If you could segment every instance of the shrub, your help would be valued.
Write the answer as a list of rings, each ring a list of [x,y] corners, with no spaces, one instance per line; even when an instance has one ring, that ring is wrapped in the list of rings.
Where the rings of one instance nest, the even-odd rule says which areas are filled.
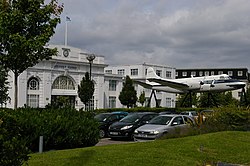
[[[0,165],[9,166],[19,166],[23,164],[24,162],[28,161],[29,157],[28,155],[30,151],[28,149],[26,145],[26,142],[23,135],[21,135],[21,130],[23,130],[19,127],[17,122],[15,118],[11,115],[9,111],[6,111],[0,110],[0,157],[1,155],[0,161]]]

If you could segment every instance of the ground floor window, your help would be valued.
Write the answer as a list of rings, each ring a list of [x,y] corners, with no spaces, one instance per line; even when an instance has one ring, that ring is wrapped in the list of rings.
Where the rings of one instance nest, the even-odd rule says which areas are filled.
[[[166,107],[170,108],[172,104],[171,102],[171,98],[166,98]]]
[[[29,94],[27,96],[27,106],[34,108],[38,108],[39,106],[39,95]]]
[[[94,103],[95,99],[94,101],[94,95],[87,104],[86,103],[85,110],[91,111],[89,110],[94,110],[95,108],[94,107]]]
[[[51,105],[57,108],[68,107],[75,108],[75,96],[61,95],[52,95],[51,98]]]
[[[109,108],[116,108],[116,97],[114,96],[109,96]]]

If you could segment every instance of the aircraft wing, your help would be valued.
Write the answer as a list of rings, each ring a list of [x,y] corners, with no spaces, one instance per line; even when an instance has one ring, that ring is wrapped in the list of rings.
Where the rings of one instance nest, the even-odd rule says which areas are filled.
[[[161,84],[162,86],[166,86],[177,89],[187,89],[189,86],[187,84],[183,83],[175,82],[177,81],[166,80],[158,78],[148,78],[147,80],[151,82],[155,82]]]
[[[132,81],[137,84],[142,86],[143,87],[148,89],[152,89],[153,85],[143,82],[135,80]]]

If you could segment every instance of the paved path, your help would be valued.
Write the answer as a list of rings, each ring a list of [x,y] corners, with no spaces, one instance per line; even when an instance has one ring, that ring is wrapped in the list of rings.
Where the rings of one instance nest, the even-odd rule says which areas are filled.
[[[113,140],[109,138],[104,138],[100,140],[95,146],[101,146],[115,144],[120,144],[133,143],[134,141],[120,140]]]

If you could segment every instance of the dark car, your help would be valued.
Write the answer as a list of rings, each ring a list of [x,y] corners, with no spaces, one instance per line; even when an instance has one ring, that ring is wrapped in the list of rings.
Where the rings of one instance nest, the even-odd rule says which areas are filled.
[[[119,121],[112,124],[109,128],[109,137],[114,139],[117,138],[124,138],[133,139],[133,136],[134,130],[143,125],[147,123],[153,118],[159,115],[158,113],[148,112],[138,112],[136,113],[131,113],[127,116]]]
[[[110,113],[101,113],[95,116],[94,118],[98,121],[100,125],[99,126],[99,132],[100,138],[103,138],[107,136],[109,126],[113,123],[118,121],[122,119],[123,118],[128,115],[128,112],[114,112]]]

